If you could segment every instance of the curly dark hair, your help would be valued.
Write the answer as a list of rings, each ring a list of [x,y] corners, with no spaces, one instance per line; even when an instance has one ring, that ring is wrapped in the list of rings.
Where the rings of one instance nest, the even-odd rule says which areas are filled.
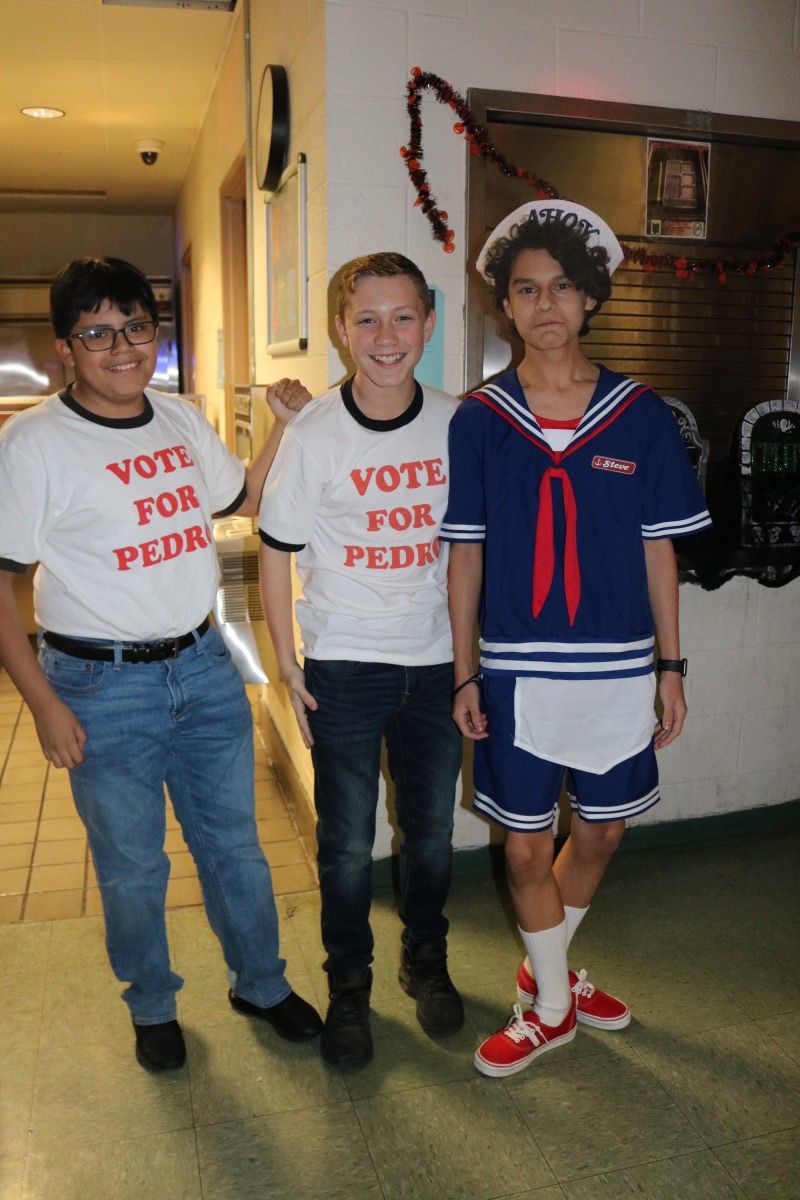
[[[609,256],[606,250],[600,245],[588,246],[588,233],[575,228],[568,228],[560,221],[539,222],[528,220],[513,226],[509,236],[500,238],[492,245],[488,253],[484,269],[493,289],[493,303],[500,312],[504,312],[504,302],[507,298],[512,270],[519,255],[526,250],[544,249],[560,264],[565,275],[574,286],[596,302],[595,307],[587,314],[580,332],[581,337],[588,331],[590,319],[594,317],[611,294],[611,279],[608,267]]]

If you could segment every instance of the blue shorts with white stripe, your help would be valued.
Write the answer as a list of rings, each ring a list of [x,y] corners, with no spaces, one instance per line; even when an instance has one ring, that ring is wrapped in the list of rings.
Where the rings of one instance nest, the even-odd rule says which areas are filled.
[[[557,813],[559,797],[565,782],[573,808],[587,822],[604,822],[629,819],[643,813],[660,800],[656,756],[652,741],[640,751],[599,775],[540,758],[514,744],[513,679],[484,678],[482,690],[483,708],[488,718],[489,738],[475,742],[474,750],[475,809],[509,830],[530,833],[552,829]]]

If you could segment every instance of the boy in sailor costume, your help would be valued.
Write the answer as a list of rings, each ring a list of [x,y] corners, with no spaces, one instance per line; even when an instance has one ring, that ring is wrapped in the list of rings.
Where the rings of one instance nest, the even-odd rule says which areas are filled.
[[[517,974],[518,995],[533,1011],[516,1006],[510,1023],[479,1046],[474,1063],[486,1075],[505,1077],[576,1035],[576,1020],[602,1029],[621,1029],[631,1020],[628,1006],[567,968],[567,949],[630,819],[659,801],[656,753],[679,736],[686,713],[679,646],[677,565],[672,540],[710,525],[709,514],[671,411],[650,389],[587,360],[578,341],[611,291],[610,275],[624,257],[612,230],[594,213],[568,201],[531,202],[514,211],[492,233],[478,258],[477,268],[493,287],[496,307],[512,321],[525,346],[523,361],[463,401],[450,426],[450,495],[441,537],[450,542],[449,587],[455,658],[454,721],[475,744],[475,808],[507,829],[506,860],[511,895],[527,956]],[[573,809],[570,836],[554,864],[552,832],[565,773]],[[481,631],[479,674],[473,674],[473,637],[476,620]],[[653,706],[656,689],[664,712],[657,724]]]

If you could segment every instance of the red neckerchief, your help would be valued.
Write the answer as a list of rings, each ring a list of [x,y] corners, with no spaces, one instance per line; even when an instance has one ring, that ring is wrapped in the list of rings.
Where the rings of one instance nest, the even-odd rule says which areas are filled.
[[[561,480],[565,520],[563,567],[565,601],[570,625],[574,624],[580,602],[581,579],[577,540],[577,507],[571,481],[561,462],[606,429],[636,398],[648,389],[641,385],[625,398],[600,425],[561,451],[556,451],[532,436],[512,415],[490,398],[480,392],[473,393],[471,397],[480,401],[510,424],[515,430],[549,456],[555,465],[546,469],[539,484],[539,502],[535,534],[532,585],[532,611],[534,618],[538,617],[550,593],[555,569],[555,549],[552,492],[552,479]],[[543,420],[534,416],[541,429],[570,427],[571,423]]]
[[[561,479],[565,519],[564,567],[564,591],[570,625],[574,623],[580,599],[580,572],[577,548],[577,510],[571,481],[562,467],[550,467],[543,473],[539,489],[539,504],[535,536],[532,593],[532,610],[534,617],[538,617],[550,592],[555,566],[552,479]],[[533,414],[541,429],[576,429],[581,418],[565,421],[557,421]]]

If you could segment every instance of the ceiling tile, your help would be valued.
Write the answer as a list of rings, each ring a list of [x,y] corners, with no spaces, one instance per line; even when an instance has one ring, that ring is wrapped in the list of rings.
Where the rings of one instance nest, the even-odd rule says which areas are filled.
[[[31,189],[42,188],[101,189],[109,192],[106,200],[85,202],[90,209],[123,212],[169,212],[174,208],[231,32],[242,15],[186,10],[104,7],[99,0],[0,0],[0,153],[4,186]],[[48,104],[66,109],[66,117],[56,121],[33,121],[18,114],[21,106],[33,104]],[[144,167],[133,145],[138,138],[161,139],[166,145],[155,167]],[[23,200],[16,201],[19,207],[80,209],[80,200]],[[0,207],[7,211],[16,202],[0,195]]]
[[[21,150],[3,165],[3,189],[76,188],[80,190],[106,189],[108,182],[108,169],[105,154],[99,154],[51,151],[44,153],[37,147]]]
[[[184,103],[195,102],[198,107],[198,118],[202,116],[207,102],[214,73],[212,68],[198,69],[198,65],[181,61],[176,62],[170,61],[168,70],[163,63],[111,60],[103,63],[105,79],[104,87],[106,99],[111,103],[131,104],[139,97],[145,98],[158,97],[159,103],[166,104],[176,101]]]
[[[100,11],[87,5],[56,3],[52,0],[11,0],[0,5],[0,41],[3,57],[48,58],[96,58],[102,51]]]
[[[224,50],[231,25],[231,14],[209,11],[122,8],[104,7],[102,11],[102,53],[110,59],[124,58],[158,62],[163,70],[166,55],[171,66],[179,60],[216,66]]]
[[[102,94],[103,80],[102,64],[98,61],[85,59],[48,60],[46,70],[42,70],[42,60],[36,58],[3,56],[0,60],[0,97],[29,97],[27,104],[49,104],[64,108],[73,100],[95,101]]]

